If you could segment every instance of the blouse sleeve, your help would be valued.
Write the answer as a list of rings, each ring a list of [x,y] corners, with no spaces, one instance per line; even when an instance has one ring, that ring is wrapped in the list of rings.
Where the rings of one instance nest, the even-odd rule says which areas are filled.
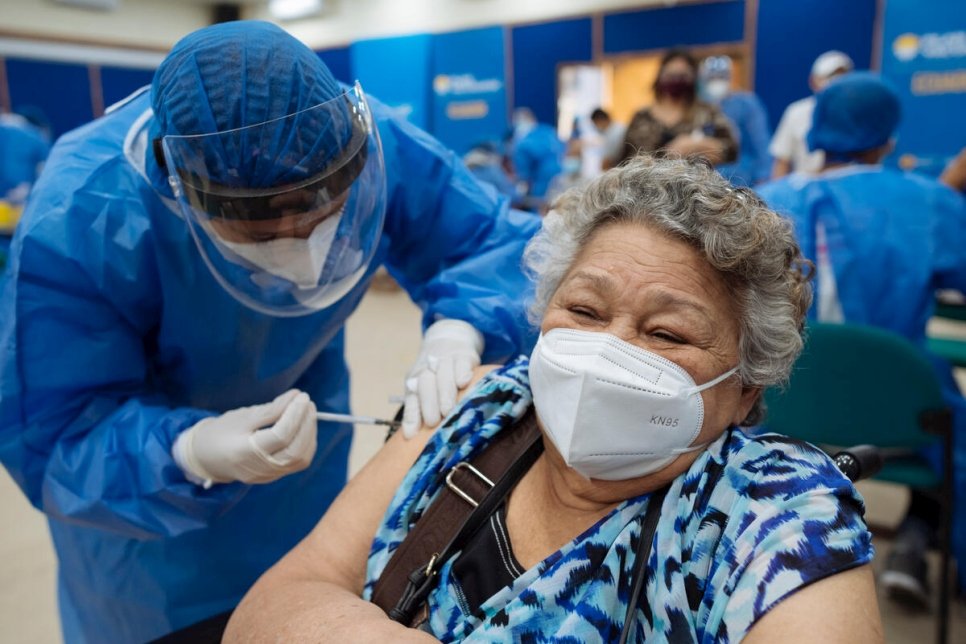
[[[719,553],[719,559],[729,570],[725,589],[718,589],[717,596],[722,598],[712,612],[719,612],[714,631],[729,641],[740,641],[760,618],[785,598],[811,583],[870,562],[873,555],[871,536],[863,519],[864,505],[853,485],[842,476],[829,458],[809,445],[789,443],[791,453],[781,460],[762,470],[743,496],[748,503],[738,516],[732,515],[730,523],[737,528],[721,542],[725,550]]]

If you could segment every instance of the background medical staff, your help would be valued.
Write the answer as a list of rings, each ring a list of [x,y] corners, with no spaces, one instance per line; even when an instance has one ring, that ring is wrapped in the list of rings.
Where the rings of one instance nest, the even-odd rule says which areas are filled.
[[[770,144],[769,151],[774,158],[772,177],[779,178],[793,172],[816,173],[823,168],[823,157],[821,151],[808,149],[806,137],[811,125],[816,100],[814,94],[798,100],[790,104],[783,113]],[[814,93],[818,93],[835,77],[853,70],[854,64],[851,58],[842,52],[833,50],[824,53],[817,57],[812,66],[809,77],[809,86]]]
[[[0,114],[0,200],[15,204],[22,204],[42,168],[50,147],[41,130],[18,113]]]
[[[765,181],[771,176],[772,160],[768,150],[770,135],[766,111],[760,99],[754,93],[746,91],[732,91],[733,64],[729,56],[713,56],[705,59],[700,66],[701,95],[705,101],[717,105],[733,125],[739,140],[739,155],[734,163],[723,164],[716,167],[719,173],[737,186],[748,187]]]
[[[348,412],[349,374],[343,355],[343,325],[383,262],[424,311],[427,331],[420,359],[408,379],[409,403],[420,400],[428,423],[445,410],[472,366],[529,350],[519,256],[539,221],[513,210],[474,180],[452,153],[354,88],[340,87],[313,51],[269,23],[237,22],[205,28],[180,40],[158,69],[151,90],[133,95],[104,117],[59,139],[18,228],[0,310],[0,459],[34,505],[46,513],[59,559],[59,601],[65,638],[70,642],[142,642],[233,607],[255,578],[310,530],[345,483],[350,426],[315,422],[314,411]],[[410,426],[419,420],[415,405],[409,404]]]
[[[933,312],[935,291],[944,287],[966,292],[966,202],[961,195],[930,177],[883,168],[879,163],[892,149],[891,139],[900,121],[900,103],[894,90],[872,73],[854,72],[834,80],[818,95],[808,139],[809,148],[825,153],[824,169],[817,176],[793,175],[759,188],[759,194],[770,206],[791,219],[804,254],[816,264],[816,295],[810,317],[827,322],[845,322],[876,326],[896,332],[925,348],[926,325]],[[910,514],[901,526],[881,580],[888,590],[895,582],[918,592],[921,604],[927,601],[925,553],[938,522],[938,504],[914,489]],[[957,491],[954,530],[955,552],[959,561],[966,561],[966,404],[952,377],[949,365],[936,359],[936,366],[956,418],[955,461]],[[966,587],[966,566],[959,566],[960,587]]]
[[[530,108],[519,108],[514,111],[511,155],[514,171],[518,181],[525,184],[525,193],[536,210],[542,205],[551,181],[562,172],[562,163],[565,147],[558,137],[555,128],[538,122]]]

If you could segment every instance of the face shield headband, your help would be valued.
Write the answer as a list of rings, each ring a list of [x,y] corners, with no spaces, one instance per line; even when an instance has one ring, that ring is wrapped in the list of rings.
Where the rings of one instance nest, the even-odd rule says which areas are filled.
[[[359,84],[330,101],[288,116],[238,130],[190,137],[165,137],[162,142],[171,185],[203,259],[221,286],[240,302],[259,311],[278,316],[304,315],[331,305],[361,281],[378,247],[386,208],[386,176],[378,132]]]

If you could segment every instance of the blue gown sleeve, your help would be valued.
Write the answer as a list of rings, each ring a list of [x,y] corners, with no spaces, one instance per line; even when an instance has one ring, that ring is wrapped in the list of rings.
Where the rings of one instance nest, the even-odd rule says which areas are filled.
[[[761,100],[755,94],[749,94],[747,99],[748,105],[748,113],[747,132],[749,140],[742,145],[742,153],[752,155],[752,161],[749,165],[752,174],[751,178],[753,182],[758,183],[769,179],[772,167],[772,160],[768,149],[770,138],[767,115]]]
[[[534,150],[532,150],[532,138],[525,137],[513,144],[512,154],[513,170],[518,180],[527,184],[527,193],[531,192],[535,180],[537,160]]]
[[[507,200],[475,179],[454,153],[414,126],[395,118],[379,118],[379,122],[387,167],[389,198],[385,229],[390,241],[386,266],[424,312],[423,327],[443,318],[461,319],[475,326],[485,337],[484,362],[500,362],[532,348],[537,332],[527,321],[525,307],[531,287],[522,270],[522,255],[525,245],[540,226],[539,217],[510,209]]]
[[[947,186],[936,182],[934,189],[934,197],[936,218],[936,250],[934,259],[937,279],[936,288],[956,289],[966,293],[966,228],[966,198]]]
[[[110,197],[55,186],[46,172],[19,228],[0,306],[0,340],[5,348],[0,359],[0,459],[35,507],[57,520],[139,538],[174,536],[202,527],[236,502],[250,488],[240,484],[218,485],[207,491],[187,481],[170,454],[176,435],[210,413],[193,408],[173,407],[151,385],[151,336],[160,308],[148,223],[139,201],[120,188]]]

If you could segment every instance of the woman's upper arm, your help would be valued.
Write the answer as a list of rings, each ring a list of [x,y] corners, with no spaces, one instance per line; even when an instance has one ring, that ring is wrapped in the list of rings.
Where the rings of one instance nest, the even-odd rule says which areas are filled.
[[[268,572],[278,583],[285,579],[309,579],[333,583],[360,596],[363,588],[366,562],[373,538],[396,490],[432,435],[433,430],[422,428],[413,439],[406,440],[399,431],[385,444],[357,475],[351,479],[310,534]]]
[[[871,565],[867,564],[822,579],[800,589],[778,603],[754,624],[743,641],[747,644],[782,642],[787,644],[819,642],[851,644],[884,642],[884,636],[875,591]]]

